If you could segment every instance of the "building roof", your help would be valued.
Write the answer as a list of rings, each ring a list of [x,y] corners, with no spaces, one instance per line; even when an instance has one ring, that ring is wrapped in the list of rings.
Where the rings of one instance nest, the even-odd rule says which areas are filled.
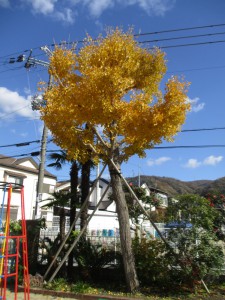
[[[99,178],[99,187],[102,188],[103,187],[101,183],[101,182],[107,184],[105,185],[109,185],[110,182],[104,178],[100,177],[102,178]],[[94,185],[97,179],[93,180],[91,183],[90,181],[90,186]]]
[[[160,193],[165,195],[168,196],[168,193],[154,187],[148,186],[148,184],[144,182],[143,184],[142,182],[141,188],[144,184],[151,192],[158,193]]]
[[[38,167],[38,165],[35,160],[31,157],[26,157],[21,159],[17,159],[13,157],[3,156],[5,155],[0,154],[0,167],[6,167],[12,169],[16,171],[21,171],[30,173],[34,174],[38,174],[39,170]],[[46,170],[44,172],[44,176],[52,178],[56,178],[56,176]],[[24,165],[21,165],[25,162],[29,162],[34,166],[32,167],[28,167]]]

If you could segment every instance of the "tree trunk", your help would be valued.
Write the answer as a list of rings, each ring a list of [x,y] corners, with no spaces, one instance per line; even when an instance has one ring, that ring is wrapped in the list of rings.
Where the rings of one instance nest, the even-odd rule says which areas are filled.
[[[70,180],[71,192],[70,211],[70,226],[71,226],[75,218],[76,214],[76,206],[78,202],[77,188],[78,186],[78,175],[79,169],[77,161],[73,161],[72,164],[70,172]],[[70,252],[68,259],[68,265],[67,274],[69,279],[72,280],[74,272],[73,271],[73,251]],[[75,229],[75,225],[73,229],[74,231]]]
[[[90,173],[92,161],[90,160],[87,161],[87,162],[82,165],[81,184],[81,189],[82,193],[81,200],[81,204],[83,205],[89,193],[90,183]],[[84,227],[87,221],[88,213],[88,203],[81,213],[81,221],[80,225],[81,229]]]
[[[139,285],[135,267],[135,263],[133,254],[132,249],[132,244],[130,226],[128,209],[123,189],[122,188],[122,184],[120,175],[113,167],[109,162],[109,171],[110,173],[112,190],[114,199],[116,203],[116,208],[118,216],[119,224],[121,249],[122,251],[124,269],[126,280],[127,286],[130,292],[134,292],[138,289]],[[121,165],[116,164],[119,170]]]
[[[62,242],[65,238],[65,232],[66,218],[65,209],[66,208],[62,207],[60,209],[60,235],[59,240],[60,238],[60,245]],[[66,276],[66,263],[64,263],[61,269],[61,276]],[[65,254],[64,249],[61,253],[62,257]]]
[[[62,207],[60,209],[60,221],[59,219],[60,227],[59,225],[60,229],[60,243],[62,243],[62,242],[65,238],[65,228],[66,220],[65,209],[66,208]]]
[[[78,175],[79,169],[77,161],[74,161],[72,164],[70,172],[70,181],[71,193],[70,210],[70,224],[71,226],[75,218],[76,214],[76,208],[78,201],[77,189],[78,187]],[[75,227],[74,228],[75,230]]]

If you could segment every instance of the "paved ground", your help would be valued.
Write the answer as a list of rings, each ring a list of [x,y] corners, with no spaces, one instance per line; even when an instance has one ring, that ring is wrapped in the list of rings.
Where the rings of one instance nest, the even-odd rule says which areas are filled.
[[[58,297],[50,295],[46,295],[30,293],[30,300],[77,300],[74,298],[70,298]],[[7,289],[6,300],[14,300],[15,298],[15,293],[8,290]],[[17,295],[17,300],[22,300],[26,299],[27,300],[29,298],[25,298],[23,292],[19,292]],[[2,299],[1,297],[0,299]]]
[[[20,290],[17,294],[17,298],[15,298],[15,294],[11,289],[11,292],[8,288],[6,295],[6,300],[33,300],[138,300],[138,298],[134,298],[116,297],[111,296],[89,295],[75,295],[71,293],[70,296],[67,292],[67,295],[60,295],[60,291],[57,296],[54,291],[51,295],[51,291],[47,291],[48,294],[43,294],[37,291],[33,290],[31,290],[30,294],[30,298],[28,298],[28,295],[24,295],[24,292],[20,292]],[[2,299],[1,296],[0,299]]]

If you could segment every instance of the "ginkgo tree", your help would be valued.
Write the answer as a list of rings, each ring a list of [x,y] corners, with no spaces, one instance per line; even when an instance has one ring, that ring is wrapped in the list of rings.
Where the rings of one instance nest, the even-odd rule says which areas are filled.
[[[165,54],[157,48],[150,51],[141,47],[135,40],[131,30],[127,32],[117,28],[108,30],[105,37],[99,36],[96,40],[88,36],[82,48],[78,51],[61,47],[56,48],[50,59],[49,73],[54,79],[50,88],[46,87],[44,95],[47,104],[42,110],[42,118],[52,133],[55,143],[67,151],[68,155],[73,159],[83,162],[91,158],[97,161],[101,160],[108,165],[111,179],[111,184],[117,210],[120,227],[120,236],[124,267],[127,285],[130,291],[136,290],[139,284],[136,274],[131,242],[128,208],[125,200],[119,171],[122,163],[134,155],[144,156],[146,149],[150,149],[164,140],[171,141],[184,122],[189,105],[186,97],[188,84],[173,77],[166,83],[164,92],[161,91],[160,84],[166,72]]]

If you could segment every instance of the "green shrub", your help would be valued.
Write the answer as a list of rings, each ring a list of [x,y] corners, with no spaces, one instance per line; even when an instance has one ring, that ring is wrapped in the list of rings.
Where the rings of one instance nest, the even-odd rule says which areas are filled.
[[[115,251],[116,250],[111,250],[106,248],[101,244],[92,244],[90,240],[82,239],[78,242],[78,243],[74,250],[74,256],[80,270],[83,279],[92,279],[92,275],[94,274],[96,276],[101,268],[104,268],[108,266],[115,267],[117,267],[121,260],[121,254]]]
[[[58,291],[70,291],[71,289],[70,290],[70,285],[68,283],[66,279],[62,278],[58,278],[52,281],[53,282],[47,283],[45,284],[45,288],[48,289]]]
[[[172,202],[168,208],[167,212],[168,222],[173,222],[177,223],[176,228],[171,229],[168,231],[167,240],[173,248],[176,253],[176,257],[170,254],[171,259],[171,263],[174,267],[171,271],[171,276],[182,283],[182,282],[194,287],[196,282],[198,282],[206,277],[214,278],[220,274],[224,261],[222,249],[218,244],[218,240],[215,234],[215,223],[218,217],[218,212],[212,202],[205,198],[198,195],[183,195],[178,198],[176,202]],[[186,228],[185,224],[191,224],[190,228]]]
[[[144,238],[140,239],[136,238],[133,241],[133,248],[135,259],[137,273],[140,281],[142,285],[157,284],[161,284],[161,285],[165,284],[168,278],[169,263],[166,256],[164,255],[166,251],[166,247],[164,243],[160,240],[148,240]]]

